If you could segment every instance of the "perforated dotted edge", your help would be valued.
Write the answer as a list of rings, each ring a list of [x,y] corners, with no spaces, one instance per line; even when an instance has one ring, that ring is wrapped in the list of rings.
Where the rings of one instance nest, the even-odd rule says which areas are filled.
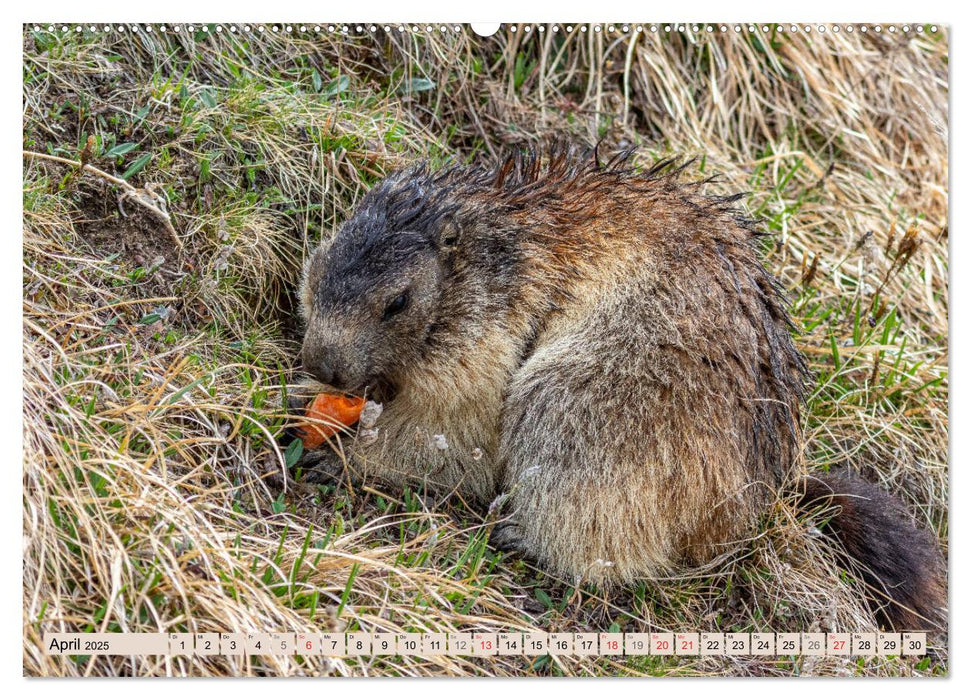
[[[398,32],[446,34],[467,32],[475,34],[468,24],[394,24],[372,23],[227,24],[67,24],[26,24],[28,30],[61,35],[86,32],[91,34],[112,33],[186,33],[191,35],[204,34],[288,34],[299,35],[338,34],[351,36]],[[941,30],[937,24],[912,23],[906,24],[798,24],[794,23],[676,24],[635,24],[616,23],[612,24],[510,24],[502,26],[508,33],[582,32],[625,34],[642,32],[707,34],[730,33],[801,33],[838,34],[842,32],[909,34],[937,33]]]

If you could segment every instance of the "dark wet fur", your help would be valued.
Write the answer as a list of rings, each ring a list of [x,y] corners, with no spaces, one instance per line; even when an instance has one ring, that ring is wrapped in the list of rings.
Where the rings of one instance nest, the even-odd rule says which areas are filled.
[[[881,625],[896,630],[942,630],[946,628],[946,586],[944,578],[945,566],[936,538],[929,530],[917,527],[901,501],[878,488],[846,472],[808,476],[800,485],[801,505],[808,509],[824,509],[823,515],[831,515],[821,528],[824,533],[837,539],[846,558],[844,565],[858,572],[871,591],[877,617]]]

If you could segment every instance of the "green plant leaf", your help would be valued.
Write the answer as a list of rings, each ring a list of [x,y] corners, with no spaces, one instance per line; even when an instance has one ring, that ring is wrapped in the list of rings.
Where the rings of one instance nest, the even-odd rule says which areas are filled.
[[[324,97],[333,97],[338,95],[341,93],[346,91],[349,85],[349,80],[348,76],[342,76],[329,83],[323,93]]]
[[[427,78],[420,77],[418,78],[413,78],[404,82],[399,90],[400,93],[405,94],[431,90],[436,87],[435,83],[431,80]]]
[[[287,468],[292,468],[299,460],[302,455],[304,449],[302,440],[296,438],[286,449],[284,455],[285,461]]]
[[[535,589],[534,594],[541,604],[548,609],[554,609],[554,605],[550,597],[546,593],[545,591],[539,589]]]
[[[122,179],[127,180],[131,177],[139,172],[152,160],[152,154],[145,154],[134,161],[124,173]]]
[[[206,107],[210,108],[214,108],[217,106],[217,102],[214,96],[207,90],[202,90],[199,94],[200,99]]]
[[[122,144],[117,144],[106,152],[105,155],[109,157],[116,157],[124,155],[134,150],[139,146],[135,143],[124,143]]]

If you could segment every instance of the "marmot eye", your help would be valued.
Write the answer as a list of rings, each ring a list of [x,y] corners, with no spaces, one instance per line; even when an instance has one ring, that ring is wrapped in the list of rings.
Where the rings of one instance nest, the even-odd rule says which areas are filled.
[[[403,311],[408,305],[410,298],[408,292],[403,292],[403,293],[394,298],[386,307],[384,313],[384,318],[386,319]]]

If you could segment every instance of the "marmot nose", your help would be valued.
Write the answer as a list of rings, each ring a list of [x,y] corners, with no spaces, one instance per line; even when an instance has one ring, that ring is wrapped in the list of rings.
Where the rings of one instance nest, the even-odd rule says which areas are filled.
[[[336,389],[342,389],[341,380],[340,376],[328,362],[318,362],[315,366],[308,368],[311,374],[320,382],[328,385]]]
[[[333,385],[334,378],[335,374],[332,368],[326,364],[319,364],[311,370],[313,375],[318,381],[324,384]]]
[[[318,355],[312,358],[304,357],[304,369],[320,382],[333,387],[336,389],[341,389],[341,377],[334,368],[335,364],[329,354],[325,352]]]

